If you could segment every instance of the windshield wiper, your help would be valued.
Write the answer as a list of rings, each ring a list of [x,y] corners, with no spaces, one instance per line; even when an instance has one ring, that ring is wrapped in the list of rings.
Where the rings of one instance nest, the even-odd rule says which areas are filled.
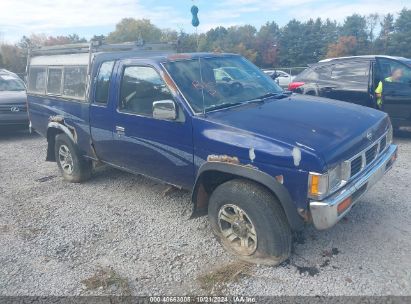
[[[207,112],[215,110],[222,109],[229,107],[238,105],[243,104],[240,102],[226,102],[228,103],[224,103],[211,106],[206,108],[205,111]]]
[[[279,92],[273,93],[275,92],[270,92],[256,98],[243,102],[230,102],[214,105],[207,108],[204,110],[207,112],[211,111],[225,108],[242,104],[246,104],[256,102],[262,102],[266,99],[271,98],[282,98],[287,97],[290,95],[286,93],[288,92]]]
[[[288,96],[290,95],[285,92],[270,92],[255,98],[247,102],[260,102],[266,100],[264,99],[273,98],[283,98]]]

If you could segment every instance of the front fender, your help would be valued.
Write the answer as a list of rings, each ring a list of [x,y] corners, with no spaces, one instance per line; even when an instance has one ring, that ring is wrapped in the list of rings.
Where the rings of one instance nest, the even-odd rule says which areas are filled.
[[[195,184],[193,189],[192,196],[193,208],[192,217],[194,217],[206,213],[208,202],[208,195],[206,189],[204,187],[204,181],[203,179],[207,172],[211,172],[220,173],[225,176],[226,181],[230,179],[239,177],[247,179],[263,185],[277,197],[284,210],[291,228],[296,231],[300,230],[304,227],[304,222],[301,216],[298,214],[296,205],[293,202],[287,189],[273,177],[251,166],[232,163],[208,161],[199,168]]]

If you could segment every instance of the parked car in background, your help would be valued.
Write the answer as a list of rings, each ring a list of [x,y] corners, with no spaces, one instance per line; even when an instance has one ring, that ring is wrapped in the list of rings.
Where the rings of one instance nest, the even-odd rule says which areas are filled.
[[[0,69],[0,129],[9,128],[18,129],[24,128],[28,128],[28,118],[26,104],[26,95],[24,82],[15,74],[4,69]]]
[[[274,80],[275,80],[277,84],[278,84],[283,88],[287,88],[290,83],[294,80],[295,76],[293,76],[281,70],[263,70],[264,72]]]
[[[377,108],[377,98],[375,91],[381,81],[383,85],[382,97],[383,103],[382,110],[388,113],[395,128],[411,125],[411,59],[399,57],[381,56],[354,56],[322,60],[318,63],[311,66],[296,77],[293,82],[289,84],[288,89],[294,92],[299,93],[324,97],[346,101],[373,108]],[[397,81],[390,81],[391,74],[398,69],[402,70],[402,77]]]
[[[362,195],[372,187],[393,165],[397,156],[397,146],[392,143],[392,128],[388,116],[383,112],[337,101],[324,102],[323,98],[286,93],[257,67],[239,55],[207,53],[181,54],[161,53],[141,47],[122,52],[117,51],[122,45],[90,45],[86,44],[31,51],[35,57],[29,59],[28,102],[32,128],[48,139],[47,160],[56,162],[64,178],[71,182],[82,182],[91,177],[93,165],[103,163],[136,174],[141,174],[174,186],[190,190],[192,194],[193,216],[208,214],[212,229],[220,243],[231,253],[248,262],[275,265],[287,259],[291,253],[293,232],[303,229],[306,223],[313,223],[317,229],[329,229],[345,216]],[[233,78],[228,81],[222,81],[222,73],[247,75],[247,87]]]
[[[215,69],[214,72],[215,77],[216,81],[227,81],[225,82],[234,81],[245,81],[251,77],[253,76],[251,75],[246,71],[241,70],[236,67],[221,67]]]

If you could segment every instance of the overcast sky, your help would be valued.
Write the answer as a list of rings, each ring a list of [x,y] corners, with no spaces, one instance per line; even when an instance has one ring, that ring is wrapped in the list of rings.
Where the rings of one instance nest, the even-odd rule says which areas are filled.
[[[304,20],[317,17],[334,19],[338,21],[343,21],[345,17],[354,13],[365,15],[376,12],[381,14],[392,13],[397,13],[404,7],[411,8],[410,0],[219,0],[215,1],[207,0],[113,0],[0,0],[0,38],[7,42],[17,42],[21,36],[33,33],[45,33],[51,35],[64,35],[75,33],[89,38],[96,34],[106,34],[113,30],[116,23],[125,17],[142,18],[149,19],[160,28],[183,29],[187,32],[192,32],[190,7],[195,3],[199,8],[200,25],[198,31],[204,31],[219,25],[226,26],[246,24],[251,24],[258,27],[267,21],[275,21],[282,26],[293,18]]]

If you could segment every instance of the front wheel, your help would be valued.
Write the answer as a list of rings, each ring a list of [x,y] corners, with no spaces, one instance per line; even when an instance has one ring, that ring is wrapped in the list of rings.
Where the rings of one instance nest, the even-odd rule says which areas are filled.
[[[242,260],[252,263],[270,265],[277,265],[285,260],[289,257],[291,250],[292,235],[291,230],[284,212],[279,202],[268,190],[261,186],[249,181],[236,179],[227,182],[217,187],[211,195],[208,210],[210,223],[214,234],[225,249]]]
[[[62,174],[64,179],[70,182],[81,182],[86,180],[90,178],[92,169],[91,162],[83,158],[80,153],[78,149],[66,134],[57,134],[55,141],[55,158],[57,162],[59,168]]]

